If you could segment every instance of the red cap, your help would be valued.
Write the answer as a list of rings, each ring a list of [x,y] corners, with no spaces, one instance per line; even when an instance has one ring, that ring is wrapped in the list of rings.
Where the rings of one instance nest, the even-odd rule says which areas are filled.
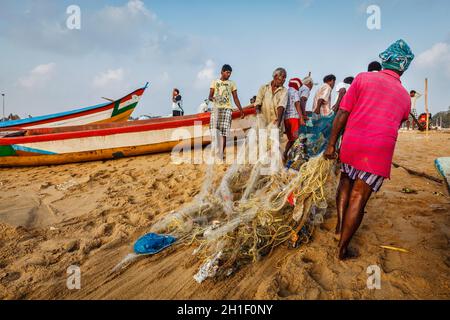
[[[290,79],[289,83],[289,87],[292,88],[293,88],[298,91],[302,85],[302,83],[301,79],[297,78],[293,78],[291,79]]]

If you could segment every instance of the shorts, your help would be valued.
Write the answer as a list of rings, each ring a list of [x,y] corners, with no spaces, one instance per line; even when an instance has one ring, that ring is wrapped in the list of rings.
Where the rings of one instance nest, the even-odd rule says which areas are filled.
[[[418,115],[416,109],[411,109],[411,113],[409,114],[408,119],[411,123],[412,122],[414,121],[412,115],[416,118],[417,121],[418,119]]]
[[[374,192],[378,192],[380,189],[384,181],[384,177],[374,174],[369,173],[361,170],[359,170],[350,165],[343,163],[341,165],[341,172],[346,173],[350,179],[354,181],[358,178],[360,179],[370,186]]]
[[[300,123],[300,119],[298,118],[290,118],[284,120],[285,128],[285,132],[290,142],[296,141],[299,135]]]
[[[218,130],[221,136],[228,136],[230,135],[232,119],[232,115],[233,111],[232,109],[227,109],[223,108],[221,109],[213,109],[211,113],[210,128],[211,130],[215,129]],[[216,115],[217,113],[217,119],[215,119]]]

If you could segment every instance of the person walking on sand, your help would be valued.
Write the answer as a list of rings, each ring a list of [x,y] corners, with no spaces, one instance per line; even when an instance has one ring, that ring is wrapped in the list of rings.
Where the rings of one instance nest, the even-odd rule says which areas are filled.
[[[327,116],[332,113],[331,102],[331,94],[336,82],[336,77],[331,74],[326,76],[325,76],[323,80],[323,85],[319,89],[316,94],[314,99],[313,112],[313,117],[315,113],[315,115]]]
[[[414,56],[406,42],[399,39],[380,55],[382,62],[383,70],[377,73],[371,72],[362,73],[357,76],[343,99],[333,124],[332,132],[324,155],[326,159],[337,159],[336,145],[340,132],[345,129],[339,156],[341,163],[341,176],[336,198],[338,218],[336,233],[340,235],[338,254],[339,259],[344,259],[358,255],[349,248],[349,243],[363,220],[366,205],[373,192],[379,192],[385,178],[390,178],[390,174],[393,156],[399,129],[402,123],[407,120],[411,109],[411,101],[408,92],[403,86],[400,79],[403,74],[408,68]]]
[[[220,152],[222,160],[223,159],[226,143],[226,139],[230,134],[232,119],[233,106],[231,100],[233,97],[234,102],[240,111],[241,115],[241,119],[245,117],[238,95],[236,85],[233,81],[229,80],[232,73],[232,67],[226,63],[221,70],[221,79],[213,80],[210,87],[209,100],[214,103],[214,108],[211,113],[210,128],[213,131],[212,136],[217,137],[217,141],[219,150],[215,150]],[[223,148],[219,148],[221,144]]]
[[[406,123],[407,129],[408,130],[410,129],[410,125],[413,131],[415,128],[415,122],[413,117],[415,117],[416,121],[418,119],[418,115],[417,111],[416,106],[417,101],[422,95],[414,90],[411,90],[410,92],[411,104],[411,112],[408,119]]]
[[[183,104],[182,97],[180,94],[180,93],[179,89],[175,88],[173,89],[172,98],[172,107],[173,117],[179,116],[183,116],[184,115],[184,111],[182,106]]]

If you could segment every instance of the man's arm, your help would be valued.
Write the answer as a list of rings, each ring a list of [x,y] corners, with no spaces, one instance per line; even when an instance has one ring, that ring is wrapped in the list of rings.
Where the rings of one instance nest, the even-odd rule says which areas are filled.
[[[303,113],[301,107],[301,103],[300,101],[296,101],[294,105],[296,110],[298,114],[301,118],[303,117]]]
[[[256,109],[257,113],[261,113],[262,102],[263,100],[264,92],[264,87],[261,87],[258,91],[255,103],[254,104],[254,105]]]
[[[277,109],[277,126],[280,127],[282,122],[285,108],[283,106],[279,106]]]
[[[314,113],[318,114],[319,116],[320,114],[321,107],[325,102],[325,100],[323,99],[319,99],[315,110],[314,109]]]
[[[215,90],[214,88],[210,88],[209,99],[208,97],[209,101],[214,102],[214,96]]]
[[[241,118],[243,118],[245,116],[240,101],[238,97],[237,90],[234,90],[232,93],[234,101],[239,110],[240,110],[241,114]]]
[[[308,98],[303,96],[303,97],[300,98],[300,102],[301,112],[302,115],[304,120],[306,121],[307,120],[306,107],[307,102]]]
[[[334,121],[331,134],[326,150],[324,153],[324,157],[327,159],[335,159],[337,158],[336,149],[336,144],[340,134],[345,127],[347,123],[348,119],[350,113],[341,109],[338,110],[336,117]]]
[[[346,89],[345,88],[341,88],[339,91],[338,99],[336,103],[332,108],[333,111],[336,112],[339,110],[340,106],[340,104],[342,100],[346,93]]]
[[[277,118],[276,122],[278,127],[281,127],[282,122],[284,114],[284,112],[288,102],[288,92],[289,91],[285,90],[284,91],[282,94],[278,103],[277,112]]]

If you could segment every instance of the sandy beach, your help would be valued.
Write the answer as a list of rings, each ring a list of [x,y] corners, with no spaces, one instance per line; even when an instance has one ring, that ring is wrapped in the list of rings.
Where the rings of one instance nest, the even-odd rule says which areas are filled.
[[[158,154],[117,160],[34,168],[0,169],[0,299],[450,299],[450,198],[444,185],[424,178],[411,175],[403,168],[392,168],[392,180],[385,182],[383,189],[370,200],[363,224],[352,242],[360,253],[359,259],[342,262],[336,258],[337,243],[334,237],[336,214],[332,204],[328,211],[328,219],[315,231],[311,242],[296,249],[280,247],[260,262],[247,266],[223,281],[208,280],[199,285],[193,278],[202,262],[192,255],[194,247],[175,246],[157,255],[143,258],[118,273],[111,270],[131,251],[134,241],[147,232],[156,219],[190,202],[199,191],[203,181],[205,165],[176,165],[171,163],[169,154]],[[423,133],[402,131],[400,135],[394,158],[395,163],[441,179],[434,166],[436,157],[450,156],[450,132],[431,132],[428,137]],[[66,286],[67,268],[74,264],[81,268],[81,290],[69,290]],[[366,268],[377,264],[382,270],[380,290],[368,290]],[[382,245],[407,249],[407,253],[382,249]],[[415,189],[418,194],[406,194],[401,192],[403,188]]]

